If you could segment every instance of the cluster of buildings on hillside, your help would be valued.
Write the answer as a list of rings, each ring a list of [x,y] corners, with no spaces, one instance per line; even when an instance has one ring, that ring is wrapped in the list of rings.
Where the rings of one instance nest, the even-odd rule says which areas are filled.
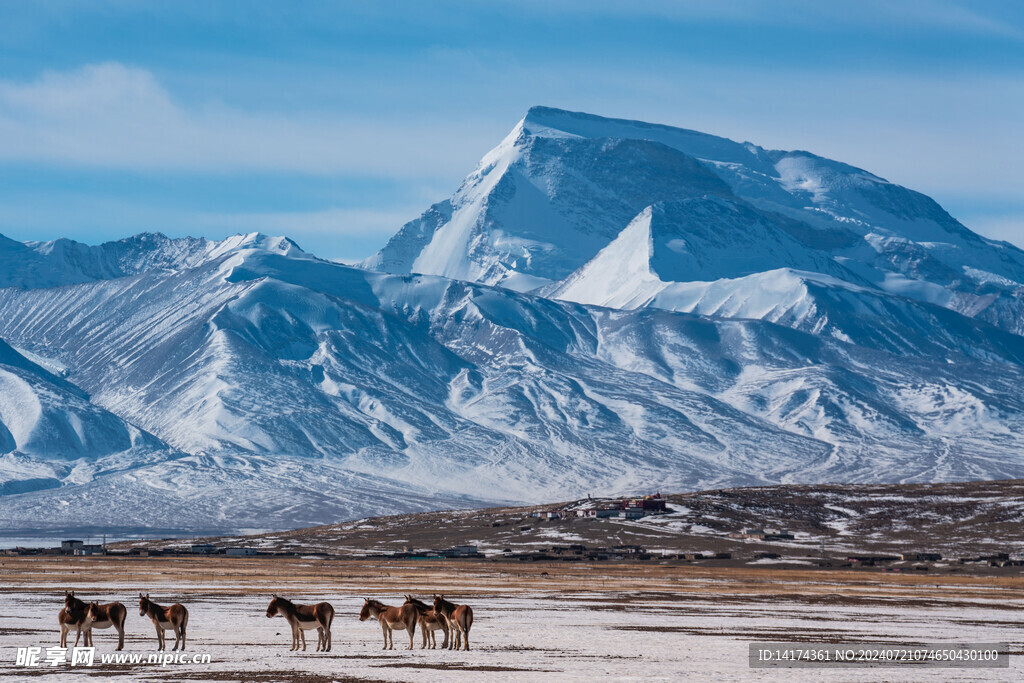
[[[739,532],[735,532],[728,534],[733,538],[762,540],[766,541],[783,540],[793,540],[795,536],[791,533],[777,529],[761,528],[744,528]]]
[[[649,496],[630,498],[625,498],[608,501],[595,501],[591,504],[580,507],[567,507],[556,509],[532,512],[530,517],[552,520],[589,517],[596,518],[608,518],[639,519],[649,515],[664,514],[668,512],[666,501],[657,493]]]

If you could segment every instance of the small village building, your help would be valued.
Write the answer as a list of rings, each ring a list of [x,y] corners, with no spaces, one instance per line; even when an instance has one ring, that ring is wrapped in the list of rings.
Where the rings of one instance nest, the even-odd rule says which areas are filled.
[[[83,544],[73,550],[73,554],[77,556],[84,556],[104,554],[104,547],[99,544]]]
[[[84,544],[82,540],[63,540],[61,543],[61,552],[64,554],[75,554],[75,551],[82,548]]]

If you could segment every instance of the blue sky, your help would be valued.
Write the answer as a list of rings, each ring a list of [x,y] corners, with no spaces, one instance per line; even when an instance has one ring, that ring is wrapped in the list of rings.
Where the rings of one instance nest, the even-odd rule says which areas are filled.
[[[375,251],[400,225],[452,192],[476,163],[535,104],[678,125],[775,148],[802,149],[839,159],[930,195],[971,229],[1024,246],[1024,3],[927,0],[832,2],[524,0],[517,2],[272,2],[0,1],[0,232],[20,240],[68,237],[94,243],[147,230],[215,237],[256,230],[290,236],[305,248],[327,258],[361,258]]]

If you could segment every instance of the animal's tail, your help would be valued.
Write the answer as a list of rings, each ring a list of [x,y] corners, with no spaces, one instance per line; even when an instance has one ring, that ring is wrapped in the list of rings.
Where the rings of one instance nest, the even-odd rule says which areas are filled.
[[[467,606],[466,610],[465,623],[465,631],[468,635],[473,622],[473,611],[471,607]]]
[[[187,608],[184,612],[184,617],[182,621],[181,630],[182,636],[186,635],[186,630],[189,618],[189,614]]]
[[[328,614],[327,621],[327,629],[330,630],[335,614],[333,606]]]

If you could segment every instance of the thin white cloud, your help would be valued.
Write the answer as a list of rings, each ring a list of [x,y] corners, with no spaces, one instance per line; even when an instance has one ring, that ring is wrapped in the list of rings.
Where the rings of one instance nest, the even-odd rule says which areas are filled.
[[[0,160],[39,162],[131,169],[248,170],[313,173],[363,173],[405,178],[466,168],[486,149],[489,141],[474,138],[474,128],[463,121],[426,121],[415,119],[392,123],[370,118],[338,118],[321,114],[260,115],[215,103],[196,107],[183,106],[146,70],[113,62],[86,66],[69,72],[48,72],[30,83],[0,82]],[[431,144],[439,138],[457,143],[441,147]]]

